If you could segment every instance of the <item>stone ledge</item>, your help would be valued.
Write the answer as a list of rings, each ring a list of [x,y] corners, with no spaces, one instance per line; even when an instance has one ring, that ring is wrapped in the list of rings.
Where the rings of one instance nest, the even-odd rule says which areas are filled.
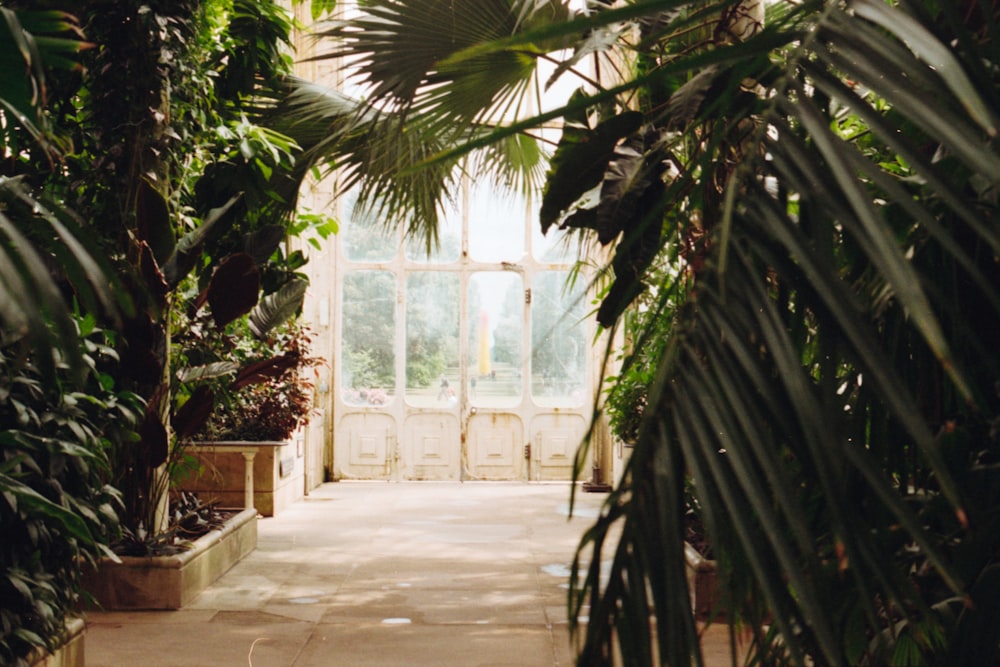
[[[704,558],[691,544],[685,543],[685,556],[687,567],[688,586],[692,600],[692,608],[697,619],[704,620],[710,617],[719,620],[725,618],[724,612],[718,606],[716,561]]]
[[[66,621],[66,641],[52,652],[37,649],[27,656],[27,662],[32,667],[84,667],[85,663],[84,640],[85,624],[82,618],[71,618]]]
[[[90,570],[84,573],[84,590],[91,594],[103,610],[161,610],[178,609],[188,604],[240,560],[257,547],[257,512],[253,509],[245,509],[227,521],[221,530],[214,530],[194,542],[191,549],[176,555],[145,557],[121,557],[121,564],[102,558],[96,571]]]

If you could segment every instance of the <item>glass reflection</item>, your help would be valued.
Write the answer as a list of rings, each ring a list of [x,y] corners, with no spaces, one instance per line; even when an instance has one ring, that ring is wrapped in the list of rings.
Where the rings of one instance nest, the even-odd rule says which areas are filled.
[[[468,370],[469,397],[472,405],[488,407],[512,407],[520,402],[523,369],[522,340],[524,316],[524,290],[521,276],[512,272],[478,272],[471,275],[469,283],[468,306],[469,335],[467,364]]]
[[[340,233],[345,256],[349,261],[366,262],[375,262],[388,261],[396,256],[397,238],[395,231],[387,230],[382,220],[372,213],[357,206],[357,190],[351,190],[345,194],[342,200],[344,213]]]
[[[532,291],[531,318],[531,394],[536,403],[547,406],[580,406],[585,398],[587,332],[586,327],[586,290],[582,279],[578,279],[571,285],[567,285],[568,271],[550,271],[537,274]]]
[[[578,256],[579,237],[572,234],[567,230],[561,230],[555,227],[550,229],[544,236],[541,231],[541,226],[536,222],[532,226],[532,254],[537,261],[552,264],[569,264],[575,262]]]
[[[351,405],[381,406],[390,402],[395,390],[395,277],[390,271],[361,271],[349,272],[344,278],[342,293],[342,338],[340,367],[342,400]]]
[[[439,219],[438,236],[438,244],[430,249],[430,254],[424,238],[407,237],[405,244],[405,255],[408,260],[415,262],[433,264],[441,264],[454,262],[459,259],[461,251],[461,210],[451,206]]]
[[[407,279],[406,292],[406,399],[409,404],[421,407],[441,407],[457,405],[460,387],[459,372],[459,275],[452,273],[425,271],[410,274]]]
[[[493,262],[503,261],[520,262],[525,252],[526,203],[523,197],[499,194],[488,183],[472,187],[470,195],[469,232],[469,255],[474,261]]]

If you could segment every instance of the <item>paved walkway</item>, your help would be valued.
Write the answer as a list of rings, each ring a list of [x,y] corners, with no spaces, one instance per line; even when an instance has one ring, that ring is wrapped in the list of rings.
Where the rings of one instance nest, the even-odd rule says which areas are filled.
[[[573,663],[567,624],[566,593],[570,564],[582,532],[590,525],[606,495],[579,493],[573,519],[568,519],[569,484],[344,482],[324,485],[274,518],[259,519],[259,547],[189,606],[179,611],[89,613],[85,644],[87,667],[197,667],[466,666],[499,667],[569,666]]]

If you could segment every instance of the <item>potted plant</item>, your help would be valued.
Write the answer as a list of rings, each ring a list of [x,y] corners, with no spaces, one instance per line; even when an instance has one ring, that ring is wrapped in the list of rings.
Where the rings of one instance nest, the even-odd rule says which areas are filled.
[[[304,470],[301,447],[291,439],[306,423],[313,412],[312,402],[316,367],[323,362],[310,354],[311,332],[305,327],[291,320],[267,332],[254,312],[229,335],[217,338],[207,351],[202,349],[204,365],[186,370],[185,376],[202,377],[211,370],[220,374],[200,386],[210,386],[217,403],[204,425],[191,438],[187,446],[189,465],[183,466],[174,481],[175,485],[226,505],[237,505],[249,494],[253,507],[264,516],[271,516],[304,494]],[[193,394],[189,400],[205,400]]]

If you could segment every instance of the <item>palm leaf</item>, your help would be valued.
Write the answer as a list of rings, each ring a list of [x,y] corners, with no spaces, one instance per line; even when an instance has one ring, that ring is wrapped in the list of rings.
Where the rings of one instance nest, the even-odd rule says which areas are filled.
[[[832,4],[806,4],[733,51],[754,53],[757,42],[777,51],[784,70],[763,67],[752,77],[767,85],[757,94],[768,106],[704,106],[706,82],[730,87],[712,94],[734,100],[749,77],[746,69],[722,78],[732,56],[716,52],[671,60],[657,72],[688,67],[693,85],[677,88],[678,130],[698,139],[691,168],[703,190],[667,188],[668,210],[696,210],[710,235],[685,305],[677,312],[650,396],[638,444],[613,501],[622,532],[607,575],[600,576],[603,542],[588,534],[580,549],[591,554],[590,574],[570,600],[592,599],[582,663],[607,665],[616,651],[630,664],[654,664],[647,647],[655,641],[666,664],[685,664],[698,651],[696,638],[677,623],[656,625],[655,638],[625,628],[621,618],[682,618],[688,603],[685,587],[667,587],[671,569],[659,560],[677,552],[681,533],[666,517],[684,512],[676,480],[687,472],[693,481],[723,572],[731,613],[757,623],[771,617],[776,632],[756,634],[757,657],[801,663],[857,664],[858,637],[842,633],[849,612],[878,634],[886,604],[913,621],[928,622],[933,599],[917,589],[897,531],[905,533],[948,597],[961,594],[977,567],[951,561],[949,543],[927,526],[928,503],[913,503],[912,488],[899,481],[898,447],[916,453],[904,475],[933,475],[935,484],[919,488],[940,500],[940,518],[966,541],[969,512],[987,511],[956,479],[968,473],[944,457],[925,401],[930,397],[960,412],[967,400],[996,415],[990,388],[999,371],[995,350],[984,360],[955,345],[954,331],[970,333],[974,347],[1000,320],[996,269],[987,258],[997,251],[990,199],[999,158],[988,142],[995,113],[968,77],[945,82],[941,74],[983,54],[958,54],[922,23],[927,17],[874,1],[854,15]],[[915,373],[949,378],[947,391],[935,395],[907,379]],[[853,113],[878,139],[850,137],[842,125]],[[938,282],[942,265],[965,292],[957,299]],[[936,648],[927,641],[915,647],[920,660],[929,660]],[[664,224],[689,224],[684,216],[667,215]],[[882,337],[892,331],[904,336],[902,346]],[[970,178],[981,185],[978,191],[959,188]],[[926,98],[950,92],[932,108]],[[736,132],[749,121],[755,133]]]

